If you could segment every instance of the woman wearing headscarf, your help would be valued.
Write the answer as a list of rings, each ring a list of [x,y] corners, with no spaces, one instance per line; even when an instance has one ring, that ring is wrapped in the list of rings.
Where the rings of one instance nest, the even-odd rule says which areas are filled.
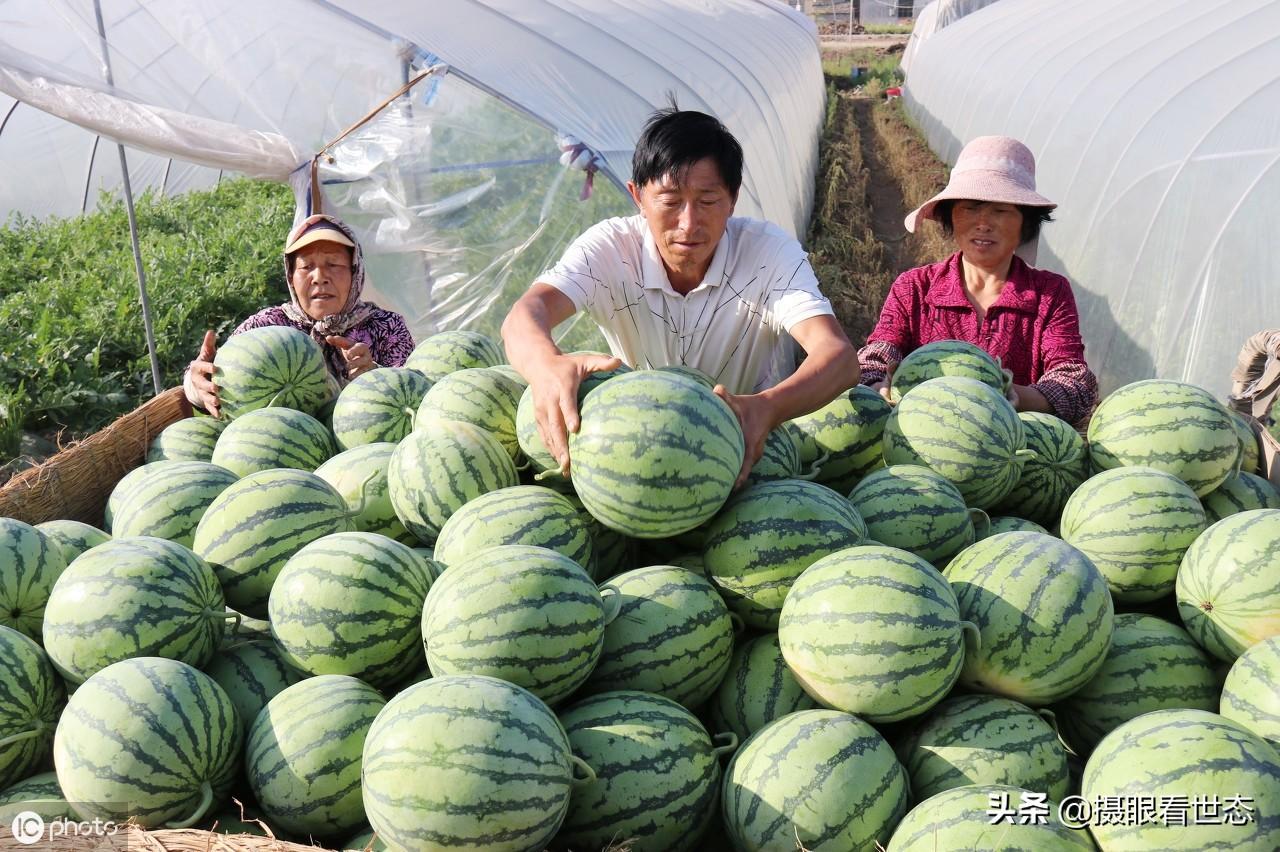
[[[337,218],[322,214],[310,215],[291,231],[284,247],[284,263],[291,301],[264,309],[244,320],[231,334],[267,326],[288,326],[306,333],[321,346],[329,372],[340,387],[361,374],[380,366],[402,366],[414,348],[414,341],[402,316],[360,299],[366,277],[362,251],[353,231]],[[216,341],[213,331],[207,331],[198,358],[191,363],[183,380],[186,397],[194,405],[218,417],[218,394],[213,378]]]
[[[1098,400],[1097,379],[1086,363],[1075,300],[1066,277],[1033,267],[1014,254],[1021,245],[1034,242],[1056,204],[1035,191],[1035,159],[1027,147],[1011,137],[989,136],[976,138],[963,148],[945,189],[906,217],[905,228],[913,233],[922,219],[934,219],[954,241],[957,251],[942,262],[914,268],[900,275],[891,287],[877,325],[859,354],[861,382],[887,392],[894,368],[911,350],[940,340],[962,340],[983,348],[1014,374],[1010,397],[1018,410],[1048,412],[1078,427],[1086,422]]]

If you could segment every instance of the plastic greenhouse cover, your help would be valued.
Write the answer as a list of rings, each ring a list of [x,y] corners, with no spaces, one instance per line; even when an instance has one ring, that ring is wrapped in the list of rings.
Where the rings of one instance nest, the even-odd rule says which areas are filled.
[[[1192,382],[1225,396],[1239,347],[1255,330],[1280,325],[1280,243],[1273,234],[1280,198],[1280,5],[1272,0],[1133,0],[1120,6],[1109,0],[1003,0],[933,35],[917,54],[905,90],[906,106],[939,156],[952,164],[966,141],[983,134],[1007,134],[1023,140],[1036,155],[1038,189],[1060,205],[1039,240],[1038,263],[1070,278],[1080,310],[1087,357],[1106,391],[1128,382],[1153,376]]]
[[[365,245],[370,267],[369,298],[404,314],[418,337],[442,328],[470,327],[494,333],[507,305],[582,231],[599,219],[635,212],[624,188],[636,135],[650,112],[674,94],[681,106],[718,115],[742,141],[747,161],[737,214],[771,219],[798,236],[807,228],[825,99],[815,29],[807,19],[775,0],[451,0],[424,8],[422,3],[349,0],[206,0],[0,0],[0,214],[73,214],[92,208],[98,188],[115,189],[121,180],[112,141],[126,144],[135,193],[145,186],[168,193],[213,184],[225,171],[290,181],[305,213],[310,158],[426,68],[438,70],[329,150],[319,168],[326,209],[351,221]],[[569,330],[566,344],[575,348],[600,344],[593,328]],[[98,38],[98,8],[106,38]]]
[[[901,63],[904,74],[909,72],[915,56],[925,42],[937,32],[949,26],[962,18],[998,1],[996,0],[933,0],[923,8],[917,14]]]

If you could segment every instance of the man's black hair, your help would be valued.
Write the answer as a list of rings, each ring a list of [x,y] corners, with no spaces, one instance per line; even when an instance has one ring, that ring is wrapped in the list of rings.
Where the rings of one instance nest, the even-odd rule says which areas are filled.
[[[735,200],[742,184],[743,152],[738,141],[718,119],[701,112],[679,110],[674,103],[669,107],[657,110],[647,121],[637,142],[632,161],[632,181],[640,188],[669,174],[679,181],[689,167],[702,159],[710,158],[716,163],[722,179]]]
[[[1036,239],[1039,235],[1042,224],[1053,221],[1050,208],[1025,205],[1016,205],[1022,215],[1020,239],[1020,245],[1028,243]],[[934,215],[947,236],[952,236],[954,229],[952,216],[956,199],[941,200],[935,207]]]

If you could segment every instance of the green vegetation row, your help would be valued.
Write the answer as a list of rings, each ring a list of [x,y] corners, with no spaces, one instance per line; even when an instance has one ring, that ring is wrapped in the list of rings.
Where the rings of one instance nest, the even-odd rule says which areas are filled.
[[[64,439],[84,437],[152,396],[151,376],[126,212],[123,203],[104,196],[94,213],[80,217],[42,221],[18,217],[0,229],[0,461],[15,456],[22,430],[48,433],[65,429]],[[293,215],[293,198],[287,187],[241,179],[223,182],[218,188],[168,199],[146,194],[137,199],[136,210],[163,382],[170,387],[178,383],[206,328],[214,328],[222,339],[243,317],[286,297],[286,284],[279,253]]]

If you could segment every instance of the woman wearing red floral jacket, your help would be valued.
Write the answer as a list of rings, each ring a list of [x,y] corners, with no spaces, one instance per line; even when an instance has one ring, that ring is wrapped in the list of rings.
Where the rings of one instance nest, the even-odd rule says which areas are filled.
[[[958,251],[943,262],[914,268],[900,275],[890,290],[875,329],[859,353],[862,382],[884,392],[895,368],[905,355],[921,345],[942,340],[963,340],[983,348],[1014,374],[1010,396],[1018,410],[1049,412],[1074,425],[1085,422],[1098,401],[1097,380],[1085,361],[1075,300],[1066,277],[1031,267],[1014,254],[1019,246],[1035,240],[1056,205],[1035,191],[1034,158],[1025,145],[1009,137],[988,136],[975,139],[962,150],[945,189],[906,217],[906,228],[913,232],[921,219],[935,219],[955,242]]]

